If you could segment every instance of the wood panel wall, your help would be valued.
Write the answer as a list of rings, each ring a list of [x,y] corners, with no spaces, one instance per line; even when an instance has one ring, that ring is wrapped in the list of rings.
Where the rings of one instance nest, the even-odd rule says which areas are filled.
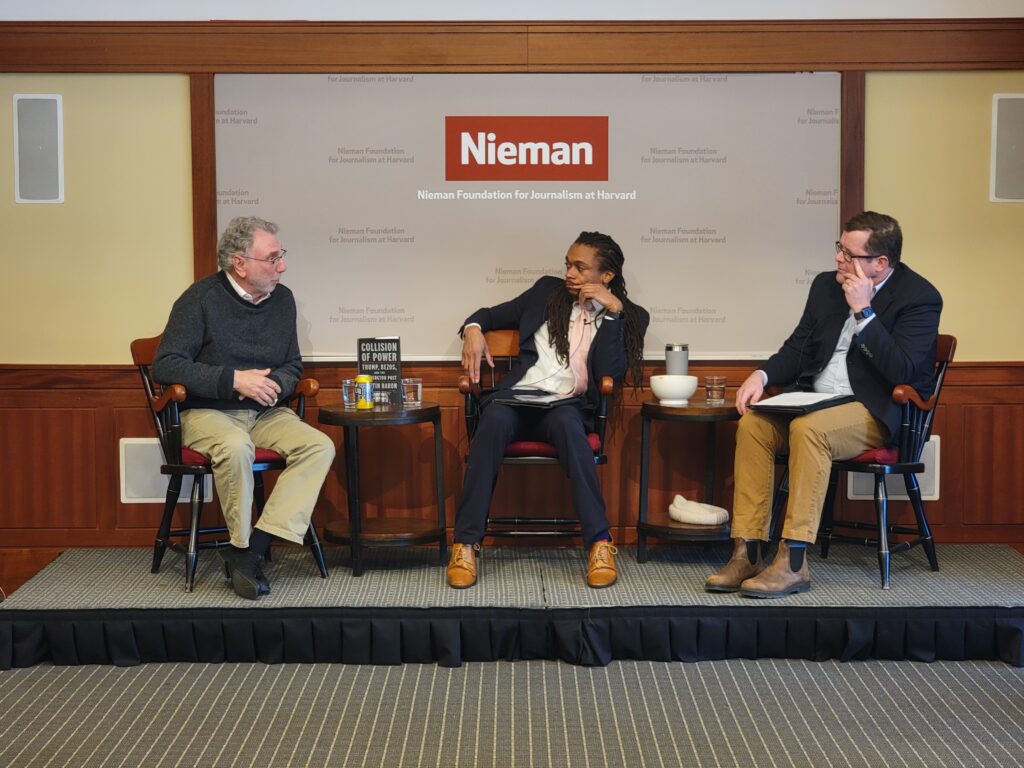
[[[310,23],[304,22],[0,23],[0,72],[173,72],[191,75],[195,272],[202,276],[214,270],[215,212],[212,76],[220,72],[608,72],[663,71],[770,72],[828,70],[843,71],[843,214],[855,212],[863,201],[864,73],[869,71],[1024,69],[1024,20],[1014,19],[904,21],[471,23]],[[0,547],[146,544],[151,541],[160,505],[122,505],[119,492],[118,439],[151,435],[136,372],[129,366],[0,366]],[[1024,541],[1024,362],[953,365],[935,429],[943,436],[942,499],[928,505],[938,539],[946,541]],[[368,515],[432,515],[432,445],[428,428],[370,429],[363,438],[363,489]],[[640,398],[627,394],[617,408],[602,480],[617,540],[631,541],[638,497]],[[652,507],[667,505],[675,492],[697,497],[704,478],[703,425],[657,425],[652,435]],[[425,397],[441,403],[444,414],[446,493],[451,521],[459,489],[466,441],[453,364],[434,364],[410,370],[425,379]],[[504,471],[495,496],[495,513],[571,506],[558,470],[516,467]],[[320,524],[347,514],[343,479],[336,472],[328,479],[316,514]],[[722,425],[717,462],[720,500],[730,504],[733,425]],[[318,404],[338,404],[337,382],[352,370],[329,364],[310,367],[324,386]],[[696,374],[721,373],[736,387],[753,365],[747,361],[693,367]],[[870,518],[870,503],[842,501],[848,512]]]
[[[0,22],[0,72],[331,72],[386,71],[431,72],[740,71],[1017,69],[1024,59],[1023,19],[670,22],[475,23],[255,22]]]
[[[0,539],[6,547],[150,544],[160,512],[159,504],[124,504],[120,502],[118,444],[120,438],[153,436],[136,370],[129,366],[0,367]],[[926,505],[939,541],[1024,542],[1024,363],[966,363],[952,366],[934,429],[942,437],[941,498]],[[433,445],[430,427],[416,426],[362,430],[363,492],[367,516],[433,517]],[[640,403],[650,392],[626,393],[615,409],[609,436],[609,465],[599,470],[617,540],[634,541],[639,488]],[[651,509],[667,507],[675,493],[701,498],[705,471],[705,425],[655,423],[652,432]],[[446,503],[451,524],[461,484],[467,441],[454,363],[412,366],[408,373],[425,378],[425,398],[442,404]],[[554,508],[571,509],[566,483],[557,468],[505,467],[495,495],[494,512],[544,513]],[[315,516],[319,524],[347,516],[340,429],[324,426],[340,449],[334,471],[327,481]],[[351,366],[317,365],[307,369],[324,387],[306,418],[315,425],[319,406],[340,404],[339,380],[352,374]],[[718,502],[731,506],[734,424],[722,424],[716,465]],[[696,375],[725,374],[733,391],[749,373],[750,363],[693,365]],[[872,502],[843,500],[844,511],[872,520]],[[893,504],[898,514],[910,519],[906,502]]]

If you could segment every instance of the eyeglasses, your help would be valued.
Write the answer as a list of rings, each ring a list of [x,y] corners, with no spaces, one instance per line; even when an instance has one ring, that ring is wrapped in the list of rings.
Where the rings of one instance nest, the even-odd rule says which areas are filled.
[[[853,254],[843,247],[839,240],[834,242],[836,255],[841,254],[846,262],[849,263],[854,259],[861,259],[870,260],[880,257],[876,255],[861,255]]]
[[[281,260],[285,258],[287,251],[286,249],[281,249],[277,255],[264,259],[245,255],[243,254],[239,254],[243,259],[259,261],[267,263],[272,266],[276,266]]]

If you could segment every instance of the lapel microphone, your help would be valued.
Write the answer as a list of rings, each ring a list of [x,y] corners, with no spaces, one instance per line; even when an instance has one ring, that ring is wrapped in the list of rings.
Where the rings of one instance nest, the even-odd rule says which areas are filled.
[[[585,325],[589,325],[594,324],[596,317],[605,307],[598,301],[594,299],[587,299],[581,307],[581,311],[583,312],[584,322]]]

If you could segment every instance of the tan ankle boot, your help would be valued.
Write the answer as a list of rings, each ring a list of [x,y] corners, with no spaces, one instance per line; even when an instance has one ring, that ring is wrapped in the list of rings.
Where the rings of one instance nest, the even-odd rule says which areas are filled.
[[[447,579],[450,586],[457,589],[466,588],[474,585],[477,578],[476,552],[480,549],[479,544],[471,545],[453,543],[451,554],[447,570]]]
[[[737,538],[734,541],[734,548],[732,556],[725,566],[716,573],[707,579],[705,586],[706,591],[731,593],[739,590],[742,582],[750,577],[755,576],[763,570],[764,566],[759,547],[756,562],[751,563],[747,555],[747,539]]]
[[[802,567],[794,572],[791,567],[790,558],[790,547],[784,539],[780,543],[773,562],[760,574],[743,582],[740,587],[740,594],[747,597],[768,598],[777,598],[792,594],[810,590],[810,578],[806,552],[804,553]]]

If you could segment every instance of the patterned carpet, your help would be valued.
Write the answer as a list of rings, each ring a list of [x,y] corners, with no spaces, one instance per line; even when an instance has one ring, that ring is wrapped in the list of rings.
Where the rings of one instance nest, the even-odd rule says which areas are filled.
[[[989,662],[860,662],[848,664],[781,660],[736,660],[690,664],[620,661],[603,668],[584,668],[555,662],[475,663],[453,670],[430,664],[389,667],[303,664],[152,664],[129,668],[106,666],[55,667],[43,665],[0,673],[0,765],[16,768],[95,766],[186,768],[205,766],[358,766],[362,768],[420,766],[668,767],[787,766],[834,768],[1024,766],[1024,670]]]
[[[623,547],[619,553],[620,582],[605,590],[591,590],[584,584],[584,557],[581,549],[491,548],[482,553],[479,584],[467,590],[448,589],[436,549],[372,549],[365,561],[367,568],[362,577],[351,577],[345,548],[328,549],[329,580],[320,579],[310,554],[297,548],[277,547],[267,571],[274,593],[256,603],[239,600],[227,585],[216,553],[202,553],[194,593],[185,593],[183,556],[168,552],[160,574],[149,573],[149,549],[76,549],[65,552],[0,606],[0,610],[240,607],[270,608],[331,606],[568,608],[628,606],[728,605],[746,604],[764,606],[764,602],[703,592],[703,582],[728,556],[728,548],[661,547],[646,564],[637,564],[632,548]],[[828,560],[811,553],[812,590],[786,598],[787,607],[838,606],[863,607],[961,606],[1011,607],[1024,605],[1024,556],[1005,545],[956,545],[939,545],[940,572],[932,573],[920,549],[893,557],[892,590],[880,590],[875,553],[869,548],[852,545],[834,545]]]

